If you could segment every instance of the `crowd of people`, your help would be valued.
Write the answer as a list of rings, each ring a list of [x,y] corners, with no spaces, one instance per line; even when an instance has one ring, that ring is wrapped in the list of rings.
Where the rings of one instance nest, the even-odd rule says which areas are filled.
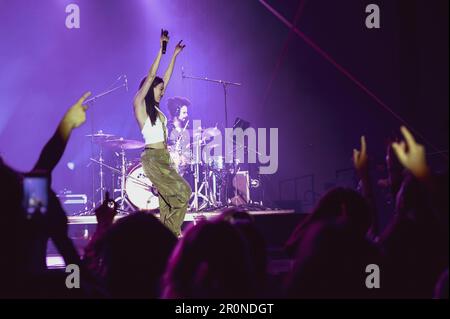
[[[220,216],[193,224],[178,238],[152,214],[137,212],[113,222],[117,211],[108,198],[96,209],[97,229],[81,257],[68,235],[67,217],[54,192],[49,188],[48,210],[44,213],[37,211],[30,215],[23,207],[23,174],[0,162],[2,216],[0,238],[2,249],[0,260],[0,298],[161,298],[165,299],[220,298],[434,298],[448,298],[448,173],[436,173],[427,165],[425,147],[418,143],[407,128],[401,127],[402,140],[388,145],[386,161],[390,190],[395,201],[390,222],[382,230],[377,224],[377,209],[374,197],[374,184],[370,177],[370,154],[365,137],[361,137],[361,148],[353,150],[353,163],[360,182],[359,190],[337,187],[323,195],[314,209],[294,230],[284,248],[292,263],[292,267],[274,287],[267,270],[269,261],[265,239],[256,226],[253,217],[248,213],[232,208],[225,210]],[[43,149],[33,171],[45,172],[50,180],[52,172],[62,155],[72,131],[86,121],[86,107],[83,103],[90,93],[86,93],[64,116],[53,136]],[[79,289],[68,289],[66,285],[67,274],[63,271],[46,269],[46,247],[50,237],[66,263],[80,266],[81,284]],[[378,288],[368,288],[366,269],[368,265],[377,265],[380,271],[380,284]]]

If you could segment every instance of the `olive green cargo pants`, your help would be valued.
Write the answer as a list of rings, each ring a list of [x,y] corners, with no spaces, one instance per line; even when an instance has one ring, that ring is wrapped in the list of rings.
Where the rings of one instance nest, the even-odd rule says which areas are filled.
[[[144,171],[146,175],[157,189],[160,195],[159,200],[160,220],[165,225],[178,237],[181,235],[181,227],[185,217],[192,191],[189,185],[176,171],[171,164],[170,154],[167,149],[146,149],[141,155],[141,159]]]

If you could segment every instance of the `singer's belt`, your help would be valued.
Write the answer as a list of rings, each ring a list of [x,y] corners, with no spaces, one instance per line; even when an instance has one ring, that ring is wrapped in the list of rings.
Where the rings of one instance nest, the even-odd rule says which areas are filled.
[[[164,147],[154,147],[147,145],[146,145],[144,149],[147,150],[158,150],[167,149],[167,144],[168,143],[164,142]]]

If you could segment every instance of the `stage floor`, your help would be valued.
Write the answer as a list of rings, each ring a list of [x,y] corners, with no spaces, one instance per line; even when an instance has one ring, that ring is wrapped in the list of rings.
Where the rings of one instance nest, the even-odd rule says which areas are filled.
[[[207,218],[205,219],[213,218],[220,215],[221,211],[219,210],[217,211],[205,212],[191,213],[187,213],[185,217],[185,222],[191,222],[196,219]],[[91,224],[97,224],[96,216],[68,216],[68,225]],[[257,216],[266,215],[282,215],[291,214],[295,213],[295,210],[265,210],[263,211],[247,211],[251,215]],[[115,220],[128,216],[124,214],[120,214],[115,217]],[[155,214],[156,217],[159,217],[159,214]]]
[[[270,236],[277,232],[281,232],[284,236],[293,230],[289,228],[295,227],[299,219],[306,214],[297,213],[292,209],[278,210],[248,211],[250,215],[255,216],[255,220],[260,222],[258,225],[270,245]],[[81,255],[83,252],[83,248],[87,243],[90,236],[95,230],[97,221],[95,216],[68,216],[69,235],[74,242]],[[64,261],[52,244],[52,246],[47,252],[47,266],[51,269],[59,269],[65,267]],[[270,258],[269,267],[273,273],[282,272],[291,266],[291,261],[287,260],[283,257]],[[185,222],[190,222],[204,218],[209,219],[220,215],[221,210],[216,211],[193,213],[186,213]],[[126,216],[125,214],[120,214],[114,218],[117,220]],[[277,241],[284,242],[285,238],[282,239]],[[159,213],[154,215],[159,218]]]

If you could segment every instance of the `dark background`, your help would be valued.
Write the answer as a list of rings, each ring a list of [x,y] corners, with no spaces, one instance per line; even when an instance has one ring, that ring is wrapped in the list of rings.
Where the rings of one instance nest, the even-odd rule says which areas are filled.
[[[109,87],[120,74],[128,74],[130,91],[119,90],[100,100],[89,111],[87,124],[74,132],[65,154],[54,175],[53,186],[57,192],[65,188],[90,195],[92,175],[89,157],[96,152],[85,135],[100,129],[126,138],[141,139],[132,111],[131,103],[139,81],[148,70],[156,54],[159,44],[159,32],[162,27],[170,30],[171,40],[168,51],[172,52],[175,43],[181,39],[188,45],[180,57],[162,105],[172,96],[185,96],[192,101],[191,117],[210,125],[224,125],[223,90],[220,85],[181,78],[181,66],[190,75],[241,82],[243,87],[231,87],[228,92],[229,123],[237,117],[245,118],[254,127],[279,128],[279,158],[278,173],[264,178],[267,200],[278,200],[278,181],[311,173],[315,176],[315,192],[320,194],[336,182],[336,170],[350,168],[352,149],[358,147],[360,135],[366,134],[370,155],[374,163],[383,163],[386,139],[398,134],[401,122],[286,26],[257,0],[247,0],[91,1],[16,1],[0,0],[0,153],[7,163],[19,170],[30,170],[37,158],[40,150],[51,135],[65,111],[87,90],[98,93]],[[340,0],[269,0],[268,4],[292,23],[297,13],[296,27],[426,139],[417,138],[426,145],[430,161],[437,169],[448,169],[448,160],[439,151],[448,151],[448,0],[388,0],[382,1]],[[77,2],[81,11],[81,29],[71,31],[65,27],[65,5]],[[371,3],[379,4],[381,12],[381,29],[365,28],[365,6]],[[285,199],[294,199],[293,189],[286,189]],[[165,56],[159,74],[163,73],[169,59]],[[74,162],[74,170],[68,169],[67,162]],[[138,158],[138,153],[131,153],[129,157]]]

